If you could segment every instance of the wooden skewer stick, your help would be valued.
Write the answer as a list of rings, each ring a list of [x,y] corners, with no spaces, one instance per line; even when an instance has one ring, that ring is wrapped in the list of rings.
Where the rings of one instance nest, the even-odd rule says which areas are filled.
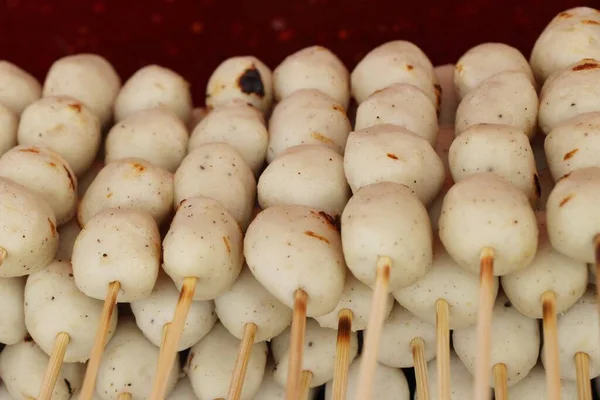
[[[594,238],[595,260],[595,270],[596,290],[598,310],[600,319],[600,233]]]
[[[168,333],[168,329],[171,324],[171,322],[168,322],[163,325],[161,341],[161,343],[160,348],[161,354],[164,349],[165,345],[165,341]]]
[[[356,399],[370,399],[372,396],[372,390],[377,363],[377,355],[382,328],[384,324],[390,274],[391,270],[391,259],[386,256],[382,256],[377,260],[376,280],[368,325],[364,342],[363,352],[360,367],[357,395]]]
[[[300,395],[299,399],[302,400],[307,400],[310,389],[310,385],[312,380],[313,374],[311,371],[302,371],[301,373],[300,390]]]
[[[57,336],[56,340],[42,384],[38,398],[38,400],[50,400],[52,397],[55,385],[59,375],[67,348],[70,341],[70,335],[64,332],[60,332]]]
[[[188,312],[192,303],[198,279],[197,277],[185,277],[182,286],[172,321],[166,330],[166,335],[163,331],[164,346],[161,350],[159,356],[156,376],[154,382],[150,400],[164,400],[168,379],[178,354],[177,350]]]
[[[475,388],[474,398],[478,400],[485,400],[489,399],[490,393],[489,389],[490,375],[490,364],[491,332],[492,316],[494,303],[493,292],[493,281],[494,249],[486,247],[482,249],[480,257],[480,300],[478,317],[477,338],[477,350],[475,380]]]
[[[420,336],[412,339],[410,344],[412,352],[416,381],[418,400],[429,400],[427,365],[424,353],[425,342]]]
[[[288,368],[288,378],[286,388],[286,400],[297,400],[300,393],[301,385],[301,378],[304,340],[306,327],[306,311],[308,296],[306,292],[301,289],[297,289],[295,293],[293,315],[292,326],[291,324],[290,352]]]
[[[442,299],[438,299],[436,302],[436,334],[437,354],[436,359],[438,374],[438,378],[437,382],[438,388],[439,400],[450,400],[450,340],[449,317],[449,306],[446,300]]]
[[[82,400],[92,400],[96,382],[99,366],[107,339],[110,321],[116,305],[118,293],[120,289],[120,282],[116,281],[110,283],[108,289],[105,301],[103,307],[98,328],[89,361],[87,367],[79,399]]]
[[[241,395],[243,385],[252,348],[258,327],[255,323],[250,322],[245,325],[244,332],[236,360],[227,398],[230,400],[239,400]]]
[[[132,395],[130,393],[126,392],[123,392],[119,394],[118,400],[132,400]]]
[[[576,379],[578,395],[579,400],[592,400],[591,382],[590,378],[589,369],[589,358],[588,354],[582,352],[578,352],[575,356],[576,372]]]
[[[493,366],[493,371],[495,391],[495,400],[508,400],[507,370],[506,365],[502,363],[498,363]]]
[[[549,400],[561,400],[561,384],[559,360],[559,352],[557,326],[556,305],[556,297],[555,293],[551,291],[543,292],[542,298],[543,316],[543,334],[545,358],[545,363],[544,363],[546,374],[547,391]]]
[[[336,347],[336,361],[334,371],[332,400],[345,400],[346,396],[348,376],[348,370],[350,363],[350,344],[353,313],[350,309],[341,309],[338,315],[338,331]]]

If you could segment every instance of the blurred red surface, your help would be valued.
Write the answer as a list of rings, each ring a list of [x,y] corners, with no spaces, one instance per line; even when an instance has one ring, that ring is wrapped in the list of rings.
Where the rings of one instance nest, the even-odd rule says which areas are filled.
[[[64,55],[85,52],[99,53],[112,62],[124,81],[139,67],[153,63],[173,69],[191,82],[196,105],[203,105],[205,85],[212,70],[225,58],[236,55],[255,55],[273,68],[287,55],[308,45],[319,44],[330,48],[351,68],[372,48],[384,42],[395,39],[410,40],[422,48],[436,65],[453,62],[469,48],[479,43],[491,41],[503,42],[517,47],[528,57],[536,37],[555,14],[567,8],[584,5],[599,7],[600,1],[548,0],[435,0],[411,1],[389,0],[241,0],[237,1],[217,0],[0,0],[0,59],[6,59],[26,69],[42,80],[52,62]]]

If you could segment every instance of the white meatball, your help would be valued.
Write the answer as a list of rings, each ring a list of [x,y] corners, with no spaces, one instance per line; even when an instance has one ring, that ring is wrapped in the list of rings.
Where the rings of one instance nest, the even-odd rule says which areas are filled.
[[[545,400],[549,399],[548,391],[547,378],[548,378],[544,369],[541,365],[536,365],[529,373],[526,377],[519,382],[508,389],[508,398],[516,400]],[[578,397],[577,386],[575,382],[566,380],[561,380],[560,386],[561,388],[560,398],[565,399],[577,399]]]
[[[231,335],[218,321],[211,331],[198,343],[191,348],[186,365],[185,370],[191,382],[194,392],[199,399],[207,399],[226,398],[231,378],[237,357],[240,341]],[[250,400],[255,398],[264,376],[268,350],[265,342],[253,343],[249,356],[246,373],[241,393],[240,400]]]
[[[31,338],[26,338],[24,341],[5,347],[0,355],[0,376],[12,398],[25,400],[29,398],[37,398],[49,364],[49,358]],[[85,365],[81,363],[65,363],[61,368],[52,395],[52,400],[70,400],[72,396],[81,386],[85,370]]]
[[[436,324],[436,302],[441,299],[445,300],[448,305],[449,313],[449,329],[460,329],[469,327],[477,323],[479,307],[479,292],[480,284],[478,276],[462,268],[452,259],[438,239],[434,241],[432,268],[419,280],[410,286],[396,290],[393,294],[396,300],[404,307],[421,319],[432,325]],[[496,298],[499,286],[499,280],[494,277],[492,298]]]
[[[211,111],[194,129],[189,140],[188,147],[190,152],[202,145],[213,142],[220,142],[228,144],[238,151],[257,177],[264,166],[268,144],[268,134],[263,115],[255,108],[238,100],[229,104],[221,106]]]
[[[582,296],[586,289],[588,282],[588,271],[586,263],[569,258],[556,251],[551,245],[546,230],[544,212],[537,216],[542,219],[539,229],[539,242],[536,254],[532,262],[527,268],[505,275],[501,278],[503,290],[516,308],[523,314],[531,318],[543,319],[542,295],[548,291],[553,292],[556,297],[555,307],[558,314],[565,312]]]
[[[218,317],[221,322],[233,336],[240,340],[243,338],[246,325],[253,322],[257,326],[254,343],[270,340],[279,334],[291,324],[292,318],[292,310],[279,301],[256,280],[248,268],[243,268],[237,279],[228,291],[215,299],[215,310]]]
[[[540,195],[540,190],[535,161],[531,145],[527,137],[521,129],[507,125],[479,124],[472,126],[456,137],[449,149],[449,166],[454,182],[459,182],[469,177],[482,172],[491,172],[505,179],[525,194],[532,205],[536,205]]]
[[[322,327],[333,329],[338,329],[340,311],[346,309],[352,311],[352,322],[351,329],[354,332],[366,329],[370,317],[373,292],[371,288],[355,278],[353,274],[347,273],[342,297],[333,311],[325,315],[314,318]],[[392,296],[388,295],[384,316],[387,318],[390,314],[395,301]]]
[[[297,204],[321,210],[332,216],[340,216],[351,195],[344,171],[343,157],[333,150],[324,146],[307,144],[291,147],[286,150],[270,163],[260,176],[257,187],[258,202],[263,209],[276,205],[286,205]]]
[[[424,276],[431,266],[432,260],[432,232],[426,209],[416,196],[404,185],[386,182],[367,186],[356,192],[344,210],[342,217],[342,240],[345,259],[349,268],[357,279],[370,286],[375,285],[376,275],[376,264],[379,256],[388,256],[392,261],[389,282],[389,292],[402,287],[410,286]]]
[[[410,400],[410,392],[408,383],[402,370],[390,367],[377,363],[376,366],[371,400]],[[361,400],[356,398],[357,385],[360,373],[361,355],[350,364],[348,371],[348,377],[347,400]],[[328,382],[325,388],[325,399],[331,400],[333,393],[333,386],[332,382]]]
[[[320,327],[318,323],[312,319],[307,319],[303,350],[302,363],[301,367],[302,371],[310,371],[313,375],[309,386],[313,388],[324,384],[333,378],[335,365],[337,336],[337,330]],[[277,364],[277,368],[274,372],[274,379],[281,386],[285,387],[288,379],[288,367],[290,354],[291,326],[271,341],[271,349],[274,359]],[[356,333],[351,333],[349,343],[349,353],[348,358],[350,362],[357,356],[358,350],[358,339]]]
[[[78,99],[98,117],[102,125],[106,127],[112,122],[113,113],[112,106],[121,87],[121,82],[120,78],[110,63],[102,57],[95,54],[79,54],[64,57],[54,62],[47,74],[43,89],[43,96],[68,96]]]
[[[148,65],[135,72],[125,83],[115,100],[114,107],[115,120],[119,122],[139,111],[160,106],[170,110],[185,124],[190,122],[192,110],[192,103],[190,85],[184,78],[172,70],[156,65]]]
[[[29,146],[34,145],[45,145],[62,156],[69,164],[77,176],[83,175],[91,166],[99,149],[101,137],[99,120],[84,104],[70,97],[45,97],[33,103],[25,109],[21,117],[18,132],[18,144]]]
[[[578,115],[562,123],[553,129],[546,137],[544,144],[544,148],[548,165],[553,178],[556,181],[575,170],[588,167],[600,167],[600,163],[597,156],[600,151],[600,112],[592,112]]]
[[[40,98],[42,93],[42,87],[35,77],[17,66],[5,60],[0,60],[0,103],[13,113],[18,117],[27,106]]]
[[[172,321],[180,293],[176,286],[166,274],[160,273],[155,286],[150,296],[131,303],[131,308],[138,326],[148,340],[159,348],[164,338],[164,326]],[[194,301],[189,308],[179,342],[178,352],[189,348],[201,340],[213,327],[217,319],[214,303],[210,301]]]
[[[64,362],[86,362],[90,356],[99,324],[104,302],[87,296],[78,290],[73,277],[72,267],[68,261],[55,260],[45,269],[30,275],[25,286],[25,321],[28,331],[34,340],[46,354],[51,355],[58,335],[65,332],[71,338],[64,357]],[[107,340],[112,338],[117,324],[118,310],[115,309],[110,318],[108,327]]]
[[[502,363],[506,366],[508,386],[514,385],[525,377],[535,365],[538,359],[540,346],[540,334],[537,320],[529,318],[519,313],[512,305],[506,296],[501,293],[496,300],[494,307],[491,330],[490,366]],[[457,354],[471,374],[475,375],[477,353],[478,347],[474,345],[477,341],[477,325],[462,329],[454,330],[452,336],[454,348]],[[490,381],[490,385],[492,388],[494,382]]]
[[[188,133],[185,125],[174,113],[165,107],[154,107],[135,112],[114,125],[107,135],[105,145],[105,162],[108,163],[126,158],[140,158],[174,173],[187,153]]]
[[[452,349],[450,352],[450,374],[451,378],[450,391],[450,400],[474,400],[473,391],[474,381],[473,377]],[[437,358],[428,363],[427,368],[427,381],[429,394],[429,398],[434,399],[439,398],[438,383]],[[418,396],[416,392],[413,400],[418,400]],[[515,398],[511,397],[509,398],[512,400]]]
[[[458,94],[454,86],[453,78],[455,65],[451,64],[446,64],[433,68],[441,89],[441,103],[439,117],[439,122],[440,126],[454,125],[456,112],[459,102]]]
[[[361,188],[371,184],[382,182],[393,182],[407,186],[419,199],[423,204],[429,204],[435,199],[443,184],[445,176],[444,166],[436,152],[426,140],[402,127],[386,124],[349,133],[344,160],[345,172],[348,182],[354,193]]]
[[[265,64],[255,57],[251,56],[239,56],[226,59],[214,70],[209,79],[206,90],[206,105],[214,109],[238,99],[243,101],[255,107],[264,113],[266,113],[270,110],[273,99],[273,91],[272,72]]]
[[[64,158],[46,146],[28,146],[20,145],[5,153],[0,159],[0,177],[9,179],[22,185],[50,205],[56,217],[57,225],[62,225],[69,221],[75,214],[77,199],[77,179],[73,171]]]
[[[24,311],[24,297],[25,279],[20,277],[13,278],[0,278],[0,304],[2,304],[2,313],[0,313],[0,342],[9,345],[15,344],[23,340],[27,334]]]
[[[148,214],[136,210],[120,209],[106,209],[93,217],[80,232],[74,244],[72,258],[73,271],[76,285],[86,295],[93,298],[104,300],[108,291],[109,284],[116,281],[121,284],[118,297],[118,302],[132,302],[149,296],[156,281],[160,264],[160,234],[154,219]]]
[[[536,40],[531,54],[530,63],[537,80],[542,83],[553,73],[586,57],[600,59],[600,13],[596,9],[588,7],[575,7],[561,12],[555,16]]]
[[[466,178],[452,186],[444,199],[440,219],[438,223],[440,239],[451,257],[462,267],[474,273],[479,273],[481,250],[487,247],[494,249],[494,275],[499,276],[524,268],[533,260],[538,244],[538,232],[536,218],[525,194],[506,180],[492,173],[484,172]]]
[[[326,48],[321,46],[310,46],[296,52],[285,58],[281,64],[273,71],[273,81],[275,100],[279,101],[297,91],[304,89],[316,89],[336,100],[341,105],[347,110],[350,98],[349,73],[343,63],[336,55]]]
[[[432,102],[422,90],[413,85],[397,83],[374,93],[358,106],[354,130],[360,130],[381,124],[390,124],[400,126],[424,138],[433,146],[436,142],[438,127],[436,110]]]
[[[270,360],[268,360],[262,383],[254,399],[255,400],[284,400],[285,396],[286,388],[279,385],[274,378],[274,373],[277,366]],[[310,389],[306,400],[315,400],[318,392],[318,387]]]
[[[173,174],[167,171],[141,159],[130,158],[132,159],[124,159],[107,164],[98,174],[85,193],[78,206],[77,219],[82,228],[98,213],[109,208],[132,209],[150,214],[160,226],[171,213],[174,199],[173,186]],[[0,158],[0,175],[2,162]]]
[[[203,196],[212,198],[220,202],[235,219],[240,226],[245,231],[249,223],[255,203],[256,189],[256,181],[252,171],[244,161],[242,155],[227,143],[207,143],[193,150],[182,162],[174,176],[174,201],[176,206],[186,199],[196,196]]]
[[[600,210],[597,206],[598,198],[600,198],[600,167],[590,167],[573,171],[558,181],[549,196],[546,207],[547,215],[547,225],[550,242],[557,251],[572,259],[588,263],[596,263],[596,249],[594,243],[596,237],[600,232]]]
[[[56,228],[56,218],[51,208],[46,201],[37,196],[24,187],[8,179],[0,178],[0,246],[6,253],[0,259],[0,278],[23,276],[41,270],[53,260],[58,247],[58,236]]]
[[[329,216],[324,213],[307,207],[295,205],[271,207],[259,213],[249,227],[244,240],[244,253],[248,266],[257,280],[281,302],[292,309],[294,304],[294,296],[297,289],[303,289],[308,295],[306,314],[310,317],[322,316],[330,312],[335,308],[341,297],[344,285],[346,270],[340,235],[334,223]]]
[[[600,111],[600,103],[597,95],[600,91],[600,62],[593,59],[584,59],[555,72],[545,83],[540,94],[538,122],[542,131],[547,134],[562,123],[575,116],[589,112]]]
[[[576,381],[576,376],[575,355],[579,352],[586,353],[589,357],[589,373],[592,380],[600,375],[600,344],[597,337],[600,326],[598,319],[598,306],[596,300],[596,296],[593,288],[589,288],[587,292],[568,310],[565,313],[558,315],[557,328],[559,351],[559,366],[562,380]],[[545,365],[545,345],[541,352],[542,354],[542,361]]]
[[[212,199],[204,197],[193,197],[183,201],[180,205],[171,224],[170,228],[163,242],[164,270],[174,281],[180,290],[185,277],[198,277],[194,296],[194,300],[210,300],[219,296],[229,289],[241,271],[243,261],[242,244],[242,233],[230,213],[219,203]]]
[[[147,340],[131,318],[122,318],[111,341],[106,346],[100,364],[97,377],[96,392],[103,400],[117,400],[121,393],[130,393],[133,399],[146,399],[150,397],[157,370],[156,366],[158,361],[160,349]],[[179,363],[176,359],[166,382],[166,394],[171,393],[174,389],[180,373]]]
[[[454,72],[454,84],[458,95],[461,99],[476,88],[484,81],[494,75],[500,73],[507,71],[516,71],[524,73],[527,80],[535,85],[535,80],[531,69],[526,58],[521,53],[518,49],[502,43],[483,43],[472,48],[462,55],[456,64]]]
[[[460,134],[473,125],[485,123],[509,125],[521,129],[530,139],[535,135],[537,126],[538,97],[535,88],[524,73],[517,71],[506,71],[492,76],[481,83],[463,98],[456,112],[456,135]]]
[[[302,144],[317,144],[328,147],[343,155],[348,135],[352,128],[344,108],[333,99],[317,90],[305,89],[296,92],[285,98],[275,107],[269,121],[269,139],[267,155],[267,161],[270,162],[288,148]]]
[[[424,342],[424,359],[427,362],[435,358],[436,354],[436,326],[420,319],[401,306],[400,304],[394,302],[394,307],[390,315],[385,321],[382,329],[377,359],[380,363],[397,368],[409,368],[414,366],[414,361],[412,349],[412,340],[416,338],[421,338]]]
[[[353,96],[359,105],[375,92],[396,83],[407,83],[415,86],[423,90],[438,110],[441,102],[441,88],[438,84],[433,66],[423,51],[411,42],[398,40],[388,42],[377,47],[371,51],[360,61],[351,74],[351,87]]]
[[[0,156],[8,151],[13,147],[17,145],[17,139],[18,119],[15,113],[0,103]],[[0,96],[1,94],[1,89],[0,90]],[[2,79],[0,75],[0,80]]]

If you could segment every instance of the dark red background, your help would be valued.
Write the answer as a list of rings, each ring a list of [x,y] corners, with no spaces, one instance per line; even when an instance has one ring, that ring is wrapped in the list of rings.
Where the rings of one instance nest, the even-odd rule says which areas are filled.
[[[435,64],[453,62],[470,47],[486,41],[501,41],[518,47],[527,57],[537,36],[553,16],[564,9],[580,5],[600,6],[600,1],[486,0],[381,0],[239,0],[0,0],[0,58],[16,63],[42,80],[52,62],[61,56],[81,52],[96,52],[111,61],[125,81],[136,69],[152,62],[174,69],[191,82],[196,104],[203,104],[205,84],[212,70],[225,58],[235,55],[256,55],[273,68],[287,55],[308,45],[321,44],[331,49],[351,68],[370,49],[388,40],[403,39],[413,41],[427,53]]]

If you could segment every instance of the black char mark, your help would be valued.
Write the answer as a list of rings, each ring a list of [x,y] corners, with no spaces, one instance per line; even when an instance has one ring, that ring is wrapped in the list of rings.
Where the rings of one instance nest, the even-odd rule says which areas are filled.
[[[265,91],[264,87],[260,73],[256,67],[253,65],[244,71],[238,80],[238,85],[243,93],[250,94],[255,94],[261,97],[265,97]]]
[[[73,394],[73,390],[71,385],[69,381],[66,379],[64,379],[65,384],[66,384],[69,395],[69,400]]]

